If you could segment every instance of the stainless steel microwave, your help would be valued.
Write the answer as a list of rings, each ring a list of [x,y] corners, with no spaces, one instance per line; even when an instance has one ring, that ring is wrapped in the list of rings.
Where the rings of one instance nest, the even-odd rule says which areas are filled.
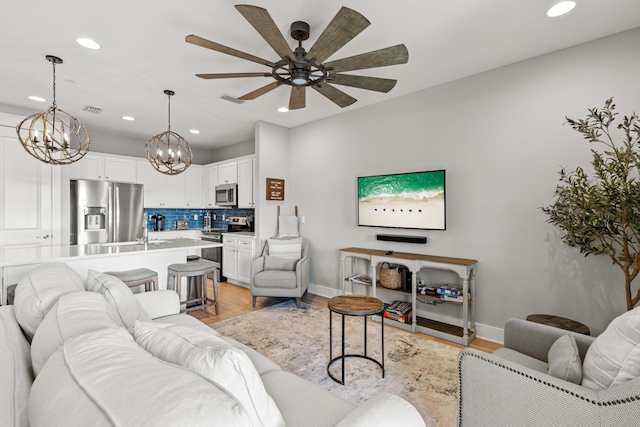
[[[218,206],[237,206],[237,184],[223,184],[215,186],[215,204]]]

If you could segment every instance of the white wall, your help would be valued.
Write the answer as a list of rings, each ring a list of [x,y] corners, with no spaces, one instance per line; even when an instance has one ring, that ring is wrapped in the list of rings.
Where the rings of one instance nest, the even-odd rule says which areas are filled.
[[[291,182],[289,178],[289,132],[286,128],[265,122],[257,122],[255,129],[255,141],[256,145],[254,191],[256,206],[255,216],[256,220],[256,254],[259,254],[266,239],[275,235],[277,230],[277,206],[281,205],[281,215],[287,215],[291,197]],[[266,178],[285,179],[285,201],[266,201]]]
[[[606,99],[614,95],[621,114],[640,109],[640,56],[636,54],[640,29],[634,30],[501,68],[289,130],[289,174],[286,189],[290,205],[297,204],[307,222],[300,229],[312,244],[312,284],[334,288],[339,288],[339,248],[355,246],[478,259],[477,322],[501,329],[508,317],[524,317],[532,313],[553,313],[586,323],[595,335],[601,332],[612,318],[625,310],[622,273],[605,256],[585,258],[559,241],[559,230],[549,225],[539,208],[552,202],[560,166],[589,166],[591,146],[565,124],[565,117],[584,118],[589,107],[601,107]],[[375,241],[376,233],[393,233],[391,229],[356,227],[356,177],[361,175],[441,169],[447,170],[447,231],[399,230],[396,234],[428,236],[427,245]],[[261,148],[260,158],[267,152]]]

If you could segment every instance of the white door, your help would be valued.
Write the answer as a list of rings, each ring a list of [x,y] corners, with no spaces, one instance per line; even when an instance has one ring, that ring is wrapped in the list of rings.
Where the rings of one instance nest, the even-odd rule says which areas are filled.
[[[27,153],[18,139],[15,127],[24,117],[0,114],[0,245],[30,244],[47,245],[60,243],[60,168],[69,167],[68,165],[54,166],[41,162]]]
[[[108,157],[104,157],[104,179],[109,181],[118,182],[125,182],[132,183],[136,182],[136,165],[134,159]]]

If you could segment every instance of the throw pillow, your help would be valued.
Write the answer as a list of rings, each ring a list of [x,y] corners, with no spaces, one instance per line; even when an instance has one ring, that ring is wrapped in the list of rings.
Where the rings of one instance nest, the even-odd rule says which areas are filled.
[[[300,259],[302,252],[302,237],[292,238],[272,238],[268,239],[268,243],[269,255],[283,258],[294,259]]]
[[[60,296],[71,292],[84,291],[84,284],[81,276],[65,264],[61,263],[50,263],[41,265],[31,270],[18,284],[15,290],[15,297],[14,302],[16,318],[27,338],[31,340],[38,327],[48,312],[56,302]]]
[[[554,377],[577,384],[580,384],[582,380],[582,363],[574,336],[568,335],[564,335],[556,340],[548,352],[548,374]]]
[[[129,287],[119,279],[110,275],[92,270],[89,270],[87,277],[86,284],[87,290],[100,293],[104,296],[108,304],[115,310],[117,320],[131,332],[135,320],[148,321],[152,320],[137,300]]]
[[[274,256],[267,255],[265,258],[264,265],[264,270],[275,270],[294,271],[297,263],[298,259],[293,259],[285,258]]]
[[[69,293],[61,296],[42,321],[33,338],[31,346],[31,356],[34,374],[36,377],[49,357],[59,349],[67,340],[91,331],[95,331],[100,329],[117,328],[118,324],[110,315],[105,298],[99,293],[83,291]]]
[[[167,362],[179,365],[194,371],[207,378],[236,397],[244,406],[256,425],[267,427],[284,427],[284,420],[274,401],[267,392],[257,371],[246,353],[232,346],[219,337],[209,333],[182,326],[149,322],[134,322],[133,335],[137,343],[155,356]]]
[[[601,390],[626,383],[640,376],[640,306],[621,315],[612,321],[605,331],[595,339],[587,351],[583,365],[583,376],[582,385],[595,390]]]

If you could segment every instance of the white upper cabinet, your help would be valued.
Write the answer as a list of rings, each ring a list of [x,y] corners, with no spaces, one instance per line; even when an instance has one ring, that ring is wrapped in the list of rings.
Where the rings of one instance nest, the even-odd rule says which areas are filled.
[[[97,153],[87,153],[81,160],[69,165],[69,179],[81,179],[104,180],[118,182],[136,182],[136,159],[124,156],[108,155]]]
[[[245,159],[237,161],[238,173],[238,208],[254,208],[254,195],[253,186],[254,172],[253,159]]]
[[[238,172],[238,163],[235,161],[232,162],[224,163],[218,165],[218,185],[223,184],[238,183],[238,178],[237,174]]]
[[[207,165],[203,167],[203,173],[204,177],[203,182],[203,187],[204,207],[208,209],[216,208],[215,201],[215,187],[218,182],[218,166],[214,165]]]
[[[192,165],[182,174],[185,174],[186,198],[186,207],[191,209],[204,207],[203,196],[203,177],[204,169],[201,165]]]
[[[185,172],[177,175],[169,175],[163,174],[155,170],[147,160],[138,160],[136,164],[137,168],[137,182],[144,185],[144,208],[184,208],[186,203],[185,190]]]

